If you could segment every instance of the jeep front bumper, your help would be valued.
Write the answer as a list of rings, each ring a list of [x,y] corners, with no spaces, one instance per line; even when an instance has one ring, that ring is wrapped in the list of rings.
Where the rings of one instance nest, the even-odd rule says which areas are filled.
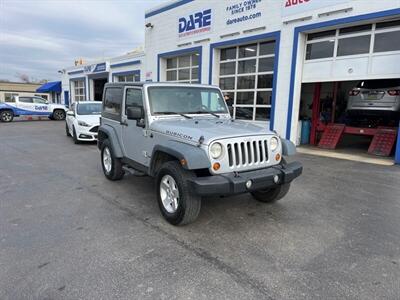
[[[193,178],[189,180],[189,184],[192,188],[195,194],[201,196],[224,195],[228,195],[244,193],[259,190],[270,188],[282,184],[289,183],[299,176],[301,175],[303,167],[301,163],[297,162],[293,162],[288,164],[284,167],[280,165],[252,171],[237,173],[233,173],[210,176]],[[251,180],[251,187],[249,188],[245,185]],[[278,175],[278,180],[276,184],[277,177]]]

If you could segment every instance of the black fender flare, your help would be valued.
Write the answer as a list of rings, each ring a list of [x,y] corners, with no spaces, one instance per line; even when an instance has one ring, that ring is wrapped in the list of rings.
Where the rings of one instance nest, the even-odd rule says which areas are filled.
[[[115,157],[119,158],[123,158],[123,153],[121,145],[120,145],[118,137],[114,129],[110,126],[104,125],[100,125],[98,132],[99,137],[101,133],[104,133],[110,141],[112,146]],[[101,146],[101,142],[99,139],[98,144],[99,149]]]
[[[185,163],[181,165],[186,169],[190,170],[203,169],[207,169],[211,167],[211,163],[205,151],[197,146],[184,143],[176,141],[170,140],[166,144],[162,145],[155,145],[153,149],[151,157],[150,170],[154,172],[155,159],[157,155],[157,152],[165,153],[175,158],[180,161],[184,159]]]

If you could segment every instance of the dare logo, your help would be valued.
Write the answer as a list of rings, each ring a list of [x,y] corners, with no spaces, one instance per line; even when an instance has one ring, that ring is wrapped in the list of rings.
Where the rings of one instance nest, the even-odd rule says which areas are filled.
[[[286,2],[285,7],[290,7],[295,6],[306,3],[310,2],[312,0],[285,0]]]
[[[183,17],[179,18],[179,32],[180,34],[198,29],[200,29],[211,26],[211,9],[208,9],[203,11],[192,14],[187,17]]]

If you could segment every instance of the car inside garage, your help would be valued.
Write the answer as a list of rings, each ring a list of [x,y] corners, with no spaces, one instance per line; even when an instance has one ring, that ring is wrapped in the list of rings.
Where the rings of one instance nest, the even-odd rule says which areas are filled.
[[[305,34],[305,44],[299,112],[299,121],[297,143],[311,150],[337,152],[364,157],[380,157],[392,162],[394,157],[399,126],[400,108],[400,69],[397,64],[400,59],[400,20],[388,20],[371,23],[349,26],[313,32]]]

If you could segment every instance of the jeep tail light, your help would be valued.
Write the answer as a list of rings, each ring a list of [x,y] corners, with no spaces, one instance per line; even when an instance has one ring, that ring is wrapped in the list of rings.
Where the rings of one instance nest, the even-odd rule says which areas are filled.
[[[352,89],[349,93],[349,96],[357,96],[360,92],[360,90],[353,89],[353,91]]]
[[[400,90],[388,90],[387,93],[391,96],[399,96],[400,94]]]

